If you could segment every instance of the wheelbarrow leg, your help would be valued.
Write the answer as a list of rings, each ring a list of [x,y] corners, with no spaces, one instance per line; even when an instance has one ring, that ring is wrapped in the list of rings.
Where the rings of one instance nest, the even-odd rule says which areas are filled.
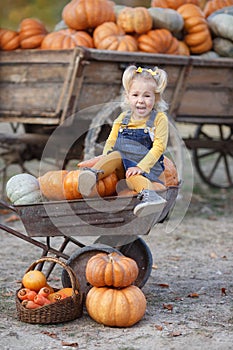
[[[69,237],[65,236],[62,244],[59,249],[59,252],[63,253],[65,249],[69,242],[71,242],[79,246],[80,247],[85,247],[85,245],[71,237]],[[44,250],[43,252],[43,256],[47,256],[47,255],[51,248],[50,241],[51,241],[50,238],[52,237],[46,237],[47,245],[48,249]],[[56,264],[57,263],[51,263],[49,267],[46,272],[46,278],[48,278],[53,270]],[[40,263],[38,266],[38,270],[42,270],[43,266],[44,263]],[[54,257],[59,258],[59,256],[57,253]]]

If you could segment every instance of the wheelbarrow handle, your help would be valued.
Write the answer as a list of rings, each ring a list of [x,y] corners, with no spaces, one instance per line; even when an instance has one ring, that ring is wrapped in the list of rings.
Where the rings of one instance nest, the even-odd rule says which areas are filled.
[[[9,209],[15,212],[16,212],[16,210],[14,206],[12,205],[11,205],[0,198],[0,206],[2,206],[6,208],[7,209]]]

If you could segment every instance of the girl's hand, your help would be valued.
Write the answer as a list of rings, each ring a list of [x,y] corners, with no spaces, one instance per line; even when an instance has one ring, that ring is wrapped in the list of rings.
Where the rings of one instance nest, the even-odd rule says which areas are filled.
[[[139,175],[143,173],[143,172],[140,168],[136,166],[137,167],[131,167],[127,169],[126,174],[126,178],[130,178],[128,177],[135,175]]]

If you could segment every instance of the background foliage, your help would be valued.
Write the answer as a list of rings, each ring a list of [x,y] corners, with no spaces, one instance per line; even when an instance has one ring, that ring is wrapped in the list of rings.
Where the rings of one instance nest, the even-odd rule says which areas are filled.
[[[48,30],[53,30],[55,25],[61,20],[62,10],[67,3],[71,1],[67,0],[11,0],[5,1],[4,6],[1,6],[0,19],[1,27],[9,29],[17,30],[22,19],[27,18],[36,18],[42,21],[45,25]],[[120,5],[135,6],[140,6],[149,7],[150,1],[135,0],[121,1],[116,0],[115,3]]]

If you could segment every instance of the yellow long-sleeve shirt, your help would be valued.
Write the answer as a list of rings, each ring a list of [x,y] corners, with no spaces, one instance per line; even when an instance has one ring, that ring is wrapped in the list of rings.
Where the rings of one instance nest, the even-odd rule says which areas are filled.
[[[149,150],[147,154],[137,165],[141,169],[145,172],[148,173],[164,152],[167,146],[168,138],[168,120],[167,115],[163,112],[158,112],[155,119],[154,126],[155,127],[154,134],[154,139],[152,148]],[[125,112],[122,112],[114,122],[111,131],[104,147],[103,154],[106,154],[113,149],[118,135],[119,130],[122,124],[122,121],[126,114]],[[138,121],[130,120],[127,127],[130,129],[143,129],[146,127],[146,123],[149,117],[145,119]]]

